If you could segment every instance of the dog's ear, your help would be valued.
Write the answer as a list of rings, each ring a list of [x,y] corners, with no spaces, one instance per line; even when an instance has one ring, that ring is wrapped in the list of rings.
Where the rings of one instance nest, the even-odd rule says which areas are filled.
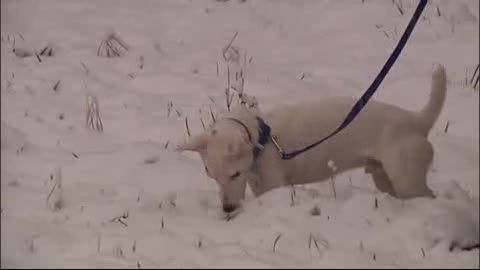
[[[206,134],[201,134],[191,138],[186,142],[178,146],[177,146],[176,150],[179,151],[194,151],[199,152],[205,149],[207,145],[208,139],[208,135]]]

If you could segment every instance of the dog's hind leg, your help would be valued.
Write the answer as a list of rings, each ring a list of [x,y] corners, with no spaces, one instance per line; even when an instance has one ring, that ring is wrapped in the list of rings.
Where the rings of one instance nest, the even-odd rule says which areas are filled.
[[[389,177],[383,168],[382,164],[378,161],[373,159],[368,159],[366,162],[365,169],[365,173],[369,174],[371,175],[375,185],[377,189],[383,192],[389,193],[391,196],[395,196],[391,181]]]
[[[385,171],[391,180],[394,192],[396,197],[404,199],[423,196],[430,197],[434,197],[432,190],[427,186],[426,179],[427,173],[433,158],[433,148],[426,138],[418,135],[409,135],[400,139],[397,137],[395,141],[383,149],[383,153],[381,162]]]

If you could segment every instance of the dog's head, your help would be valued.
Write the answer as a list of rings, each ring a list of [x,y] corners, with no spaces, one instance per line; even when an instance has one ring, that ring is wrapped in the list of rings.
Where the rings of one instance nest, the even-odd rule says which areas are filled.
[[[232,212],[239,206],[245,195],[247,180],[249,178],[254,160],[252,151],[253,147],[250,136],[247,130],[239,124],[234,121],[223,119],[218,121],[209,131],[191,138],[185,143],[176,148],[181,151],[194,151],[199,153],[203,161],[207,175],[215,180],[219,186],[222,205],[225,212]]]

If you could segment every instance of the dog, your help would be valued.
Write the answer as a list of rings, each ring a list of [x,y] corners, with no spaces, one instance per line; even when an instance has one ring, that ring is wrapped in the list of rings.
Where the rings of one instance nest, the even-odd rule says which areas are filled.
[[[428,140],[428,134],[440,114],[445,100],[447,79],[444,66],[440,65],[432,73],[431,90],[429,101],[420,112],[409,111],[385,103],[374,101],[369,102],[353,122],[341,132],[312,149],[290,160],[283,160],[273,142],[278,143],[284,150],[295,150],[326,136],[338,126],[357,100],[353,98],[338,97],[274,108],[262,117],[256,111],[241,107],[217,120],[207,131],[190,139],[177,147],[177,151],[194,151],[199,153],[208,176],[216,180],[220,190],[220,196],[224,212],[231,212],[238,208],[245,196],[247,183],[256,197],[268,191],[281,186],[311,183],[325,180],[336,174],[355,168],[364,167],[366,173],[371,174],[377,189],[398,198],[405,199],[417,197],[435,197],[432,191],[427,185],[426,176],[433,159],[434,152],[432,144]],[[332,160],[335,165],[335,171],[328,165]]]

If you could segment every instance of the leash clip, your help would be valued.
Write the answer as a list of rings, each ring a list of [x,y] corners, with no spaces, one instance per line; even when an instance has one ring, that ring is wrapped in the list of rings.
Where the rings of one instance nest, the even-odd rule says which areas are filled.
[[[277,151],[281,157],[283,159],[285,155],[284,151],[283,150],[277,141],[277,137],[274,135],[270,135],[271,140],[273,143]]]

